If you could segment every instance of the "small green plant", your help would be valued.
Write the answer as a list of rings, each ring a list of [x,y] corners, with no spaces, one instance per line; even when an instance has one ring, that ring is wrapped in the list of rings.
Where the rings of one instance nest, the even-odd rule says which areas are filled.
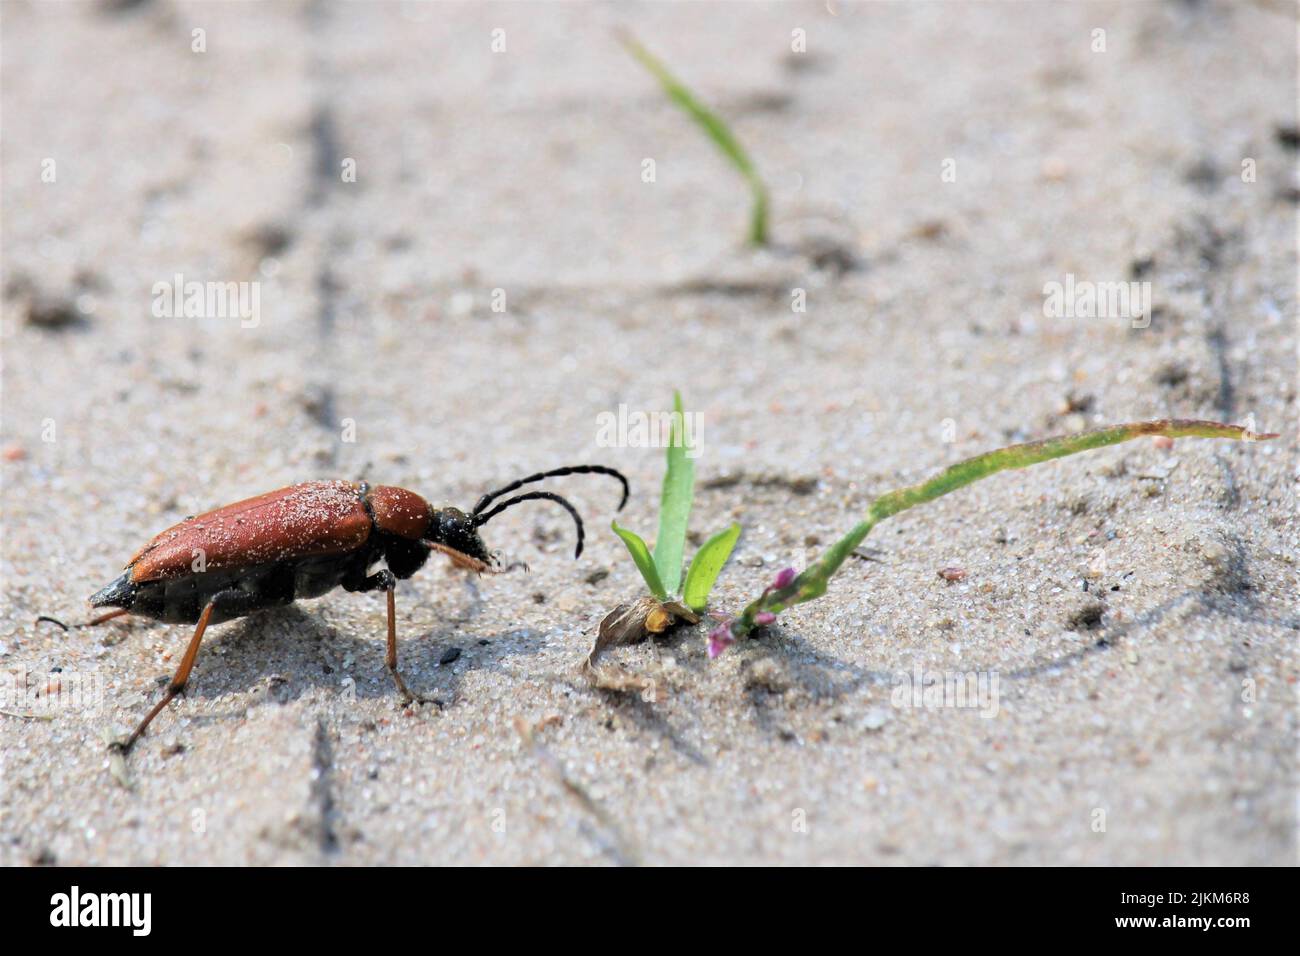
[[[910,507],[932,500],[1002,470],[1015,469],[1145,436],[1221,438],[1250,441],[1277,438],[1277,434],[1258,434],[1240,426],[1193,420],[1161,420],[1115,425],[1081,433],[1015,445],[979,455],[953,465],[924,482],[881,495],[872,502],[864,519],[803,572],[787,567],[735,620],[719,624],[709,635],[708,656],[715,657],[740,638],[760,627],[773,623],[781,611],[824,595],[831,577],[877,523]]]
[[[722,119],[710,110],[684,85],[671,74],[667,67],[626,31],[618,31],[616,35],[625,48],[655,77],[669,98],[700,127],[748,183],[752,198],[750,225],[748,239],[754,245],[765,245],[768,240],[768,190],[750,157]]]
[[[731,554],[742,528],[735,523],[708,539],[700,548],[681,582],[686,538],[694,491],[694,463],[687,446],[683,405],[680,393],[675,393],[670,438],[666,453],[666,473],[663,481],[658,529],[653,552],[638,534],[613,522],[611,527],[624,543],[651,594],[614,609],[601,623],[598,638],[588,659],[590,663],[603,647],[640,640],[653,633],[661,633],[679,621],[697,624],[707,607],[709,595],[719,574]]]

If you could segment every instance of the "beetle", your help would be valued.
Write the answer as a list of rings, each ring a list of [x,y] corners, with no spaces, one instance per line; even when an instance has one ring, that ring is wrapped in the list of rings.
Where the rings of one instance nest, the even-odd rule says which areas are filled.
[[[122,573],[90,598],[92,607],[115,609],[86,623],[91,627],[128,613],[171,623],[194,624],[195,630],[164,695],[118,749],[128,752],[154,718],[186,688],[206,627],[301,599],[319,597],[339,586],[349,592],[387,592],[387,667],[405,704],[422,699],[411,693],[398,670],[394,588],[397,580],[412,577],[435,551],[447,555],[456,566],[481,573],[504,570],[479,536],[479,529],[511,506],[530,500],[552,500],[566,509],[577,525],[576,559],[583,552],[584,532],[581,516],[566,499],[549,491],[533,491],[498,500],[528,484],[572,474],[599,474],[614,477],[622,484],[621,510],[629,497],[629,482],[619,471],[598,465],[579,465],[538,472],[483,495],[469,514],[453,507],[435,508],[418,494],[398,487],[339,480],[303,482],[190,517],[157,535],[132,556]]]

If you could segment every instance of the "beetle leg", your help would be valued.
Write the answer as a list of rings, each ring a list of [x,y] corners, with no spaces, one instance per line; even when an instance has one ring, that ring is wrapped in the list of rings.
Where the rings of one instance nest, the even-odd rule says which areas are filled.
[[[395,580],[389,571],[381,571],[375,576],[386,575],[383,585],[386,592],[387,606],[387,642],[386,665],[392,675],[397,688],[404,699],[403,704],[408,705],[413,701],[435,704],[440,710],[444,705],[441,700],[420,697],[412,693],[407,687],[397,667],[397,646],[395,612]]]
[[[83,627],[94,627],[129,613],[129,609],[119,608],[100,615],[82,624],[74,626]]]
[[[128,609],[118,608],[98,616],[88,621],[76,624],[70,626],[55,618],[42,614],[35,619],[37,624],[44,622],[52,623],[60,627],[65,631],[75,628],[85,628],[97,626],[111,620],[129,613]]]
[[[403,699],[404,706],[414,701],[434,704],[441,709],[444,705],[441,700],[421,697],[411,693],[397,668],[397,652],[395,598],[396,576],[386,567],[366,577],[357,576],[343,581],[342,586],[347,591],[355,593],[365,593],[378,590],[386,591],[387,607],[387,641],[386,666],[392,675],[396,686]]]
[[[163,698],[143,719],[125,743],[116,746],[123,752],[129,751],[151,722],[172,700],[184,690],[194,664],[207,625],[215,606],[215,600],[208,602],[199,619],[195,631],[179,666],[169,685]]]

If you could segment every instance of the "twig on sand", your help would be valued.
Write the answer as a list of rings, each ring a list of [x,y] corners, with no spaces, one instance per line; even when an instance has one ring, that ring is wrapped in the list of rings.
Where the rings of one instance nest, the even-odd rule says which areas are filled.
[[[54,715],[23,713],[0,709],[0,715],[7,716],[13,718],[25,720],[48,721],[54,721]]]

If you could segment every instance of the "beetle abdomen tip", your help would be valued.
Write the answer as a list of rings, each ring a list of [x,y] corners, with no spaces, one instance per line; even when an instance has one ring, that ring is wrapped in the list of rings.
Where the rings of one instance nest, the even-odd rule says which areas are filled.
[[[94,607],[108,607],[131,608],[138,587],[130,579],[129,569],[104,587],[90,598],[90,604]]]

